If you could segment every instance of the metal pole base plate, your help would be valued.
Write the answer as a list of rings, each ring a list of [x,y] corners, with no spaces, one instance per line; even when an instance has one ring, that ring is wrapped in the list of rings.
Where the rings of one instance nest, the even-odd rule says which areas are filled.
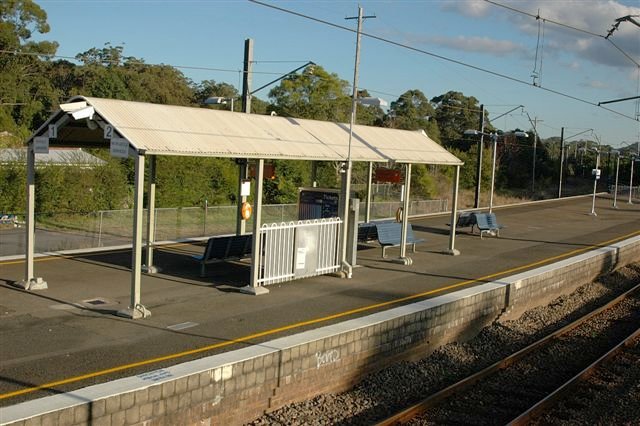
[[[40,277],[32,278],[28,280],[22,280],[14,283],[16,286],[25,290],[44,290],[48,289],[48,285],[46,281],[45,281]]]
[[[409,257],[400,257],[398,258],[389,260],[393,263],[395,263],[405,265],[412,265],[413,262],[411,258]]]
[[[239,291],[244,294],[261,295],[268,294],[269,290],[262,286],[252,287],[254,286],[246,285],[248,286],[240,287]]]
[[[142,305],[138,304],[133,308],[129,307],[125,309],[121,310],[116,313],[117,316],[132,319],[137,319],[146,318],[151,316],[151,312]]]
[[[444,251],[444,255],[445,254],[453,256],[457,256],[461,254],[459,250],[455,249],[448,249]]]
[[[154,274],[159,272],[162,270],[158,267],[153,265],[149,267],[145,265],[142,265],[141,268],[142,272],[150,274]]]

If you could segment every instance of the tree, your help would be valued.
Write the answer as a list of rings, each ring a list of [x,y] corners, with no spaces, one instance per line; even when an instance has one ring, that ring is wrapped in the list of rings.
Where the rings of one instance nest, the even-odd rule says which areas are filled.
[[[348,122],[351,109],[350,98],[347,93],[349,85],[347,81],[341,79],[334,73],[329,73],[318,65],[310,65],[304,69],[301,74],[293,74],[283,79],[280,84],[269,92],[269,97],[272,101],[273,109],[279,116],[303,118],[336,122]]]
[[[424,94],[419,90],[409,90],[403,94],[395,101],[391,102],[388,114],[385,118],[384,123],[386,127],[409,130],[424,130],[432,140],[440,143],[440,134],[438,124],[432,119],[435,111]]]
[[[30,40],[34,31],[45,34],[49,31],[46,12],[31,0],[5,0],[0,3],[0,50],[17,53],[0,53],[0,128],[6,131],[0,140],[0,146],[16,146],[38,125],[46,118],[48,112],[57,101],[58,95],[47,77],[49,62],[40,60],[37,55],[42,54],[49,55],[54,54],[57,49],[57,43],[47,41],[35,42]]]
[[[241,107],[240,96],[237,89],[233,85],[226,83],[217,83],[213,80],[204,80],[195,86],[194,98],[196,103],[202,105],[207,98],[212,97],[220,97],[234,99],[234,111],[240,111]],[[231,110],[231,105],[221,105],[209,105],[208,108]]]
[[[460,92],[450,91],[442,95],[432,98],[431,102],[435,105],[435,120],[437,121],[442,142],[446,146],[458,146],[458,144],[463,138],[464,131],[468,129],[478,129],[480,108],[478,100],[474,96],[469,97],[465,96]],[[491,127],[487,119],[485,119],[485,131],[491,131]],[[469,146],[459,145],[465,149],[469,149]]]

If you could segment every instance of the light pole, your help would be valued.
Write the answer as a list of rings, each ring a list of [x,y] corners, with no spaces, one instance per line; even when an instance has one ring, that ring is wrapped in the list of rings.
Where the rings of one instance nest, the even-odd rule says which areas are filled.
[[[536,167],[537,141],[538,137],[537,132],[537,123],[544,120],[539,120],[535,116],[533,121],[527,112],[526,114],[533,128],[534,135],[533,150],[532,173],[532,197],[535,192],[535,175]]]
[[[492,164],[491,185],[490,192],[489,209],[489,213],[492,212],[495,181],[496,162],[497,152],[497,141],[499,136],[505,137],[504,133],[501,135],[496,132],[493,132],[489,134],[485,133],[480,133],[475,130],[467,130],[463,133],[466,135],[474,135],[489,136],[493,142],[492,153]],[[517,137],[528,137],[528,133],[518,131],[512,133]]]
[[[484,142],[484,135],[488,136],[490,135],[484,132],[485,126],[485,120],[484,105],[480,104],[480,131],[472,130],[468,130],[463,133],[466,135],[481,135],[478,144],[477,162],[476,179],[476,184],[475,195],[474,208],[480,208],[481,179],[482,173],[482,162]],[[500,118],[520,108],[524,108],[524,105],[520,105],[492,119],[495,120]],[[495,155],[494,157],[494,163],[495,161]]]
[[[571,136],[564,138],[564,127],[561,128],[560,155],[560,165],[558,191],[558,198],[562,198],[562,190],[563,172],[564,154],[565,150],[564,147],[564,143],[568,140],[572,138],[583,134],[590,131],[591,131],[592,133],[593,129],[588,129],[580,132]],[[576,146],[577,148],[577,143]]]
[[[630,172],[629,193],[629,197],[628,204],[633,204],[632,201],[632,194],[633,182],[634,164],[636,157],[632,154],[631,156],[630,154],[631,167]]]
[[[599,170],[600,164],[600,149],[596,149],[597,156],[596,159],[596,167],[593,172],[594,176],[594,186],[593,188],[592,207],[590,215],[597,216],[597,214],[595,211],[595,200],[597,187],[597,183],[600,177],[600,168]]]
[[[619,171],[620,159],[621,155],[620,151],[613,151],[613,153],[617,155],[616,164],[616,169],[615,184],[614,193],[613,208],[616,209],[618,208],[617,205],[618,179],[619,175]]]
[[[596,167],[592,170],[592,174],[594,177],[594,182],[592,200],[592,205],[591,210],[589,214],[593,216],[597,216],[597,213],[595,211],[595,200],[597,187],[597,183],[600,177],[600,171],[599,167],[600,159],[600,145],[598,142],[598,148],[584,148],[585,152],[589,150],[596,152],[597,156],[596,157]]]
[[[484,111],[484,106],[482,103],[480,106],[480,138],[478,144],[477,162],[476,181],[475,199],[474,206],[476,208],[480,208],[481,177],[482,175],[482,161],[484,142],[483,138],[485,134],[484,131],[485,126]]]

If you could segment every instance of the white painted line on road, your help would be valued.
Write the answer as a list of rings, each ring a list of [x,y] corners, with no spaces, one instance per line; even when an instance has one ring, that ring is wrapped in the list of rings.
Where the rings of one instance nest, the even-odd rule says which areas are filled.
[[[182,330],[193,327],[199,325],[198,323],[192,322],[186,322],[177,324],[167,326],[167,330],[168,329],[175,331]]]

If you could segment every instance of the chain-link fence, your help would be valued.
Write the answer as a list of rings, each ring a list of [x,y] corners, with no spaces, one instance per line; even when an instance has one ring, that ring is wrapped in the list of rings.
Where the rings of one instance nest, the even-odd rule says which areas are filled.
[[[45,213],[36,214],[36,225],[35,252],[43,252],[114,246],[131,243],[132,235],[133,210],[103,210],[87,214]],[[236,233],[236,205],[222,206],[170,208],[157,208],[154,235],[156,241],[170,241],[183,239]],[[24,253],[25,249],[24,227],[15,227],[11,224],[0,228],[0,256],[19,255]],[[294,221],[298,219],[298,204],[280,204],[278,205],[263,205],[262,222],[267,223]],[[447,200],[417,200],[410,203],[410,215],[419,215],[447,211]],[[371,208],[371,219],[395,218],[396,210],[401,206],[401,202],[373,202]],[[365,202],[360,202],[360,220],[363,221],[365,216]],[[143,213],[143,236],[146,232],[147,213],[146,208]],[[247,230],[251,230],[253,225],[253,217],[246,222]],[[23,224],[24,215],[18,214],[16,224]]]

